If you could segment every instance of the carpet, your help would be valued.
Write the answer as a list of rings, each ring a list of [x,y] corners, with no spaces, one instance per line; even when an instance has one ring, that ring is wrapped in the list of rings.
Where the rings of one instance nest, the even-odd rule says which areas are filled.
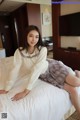
[[[77,112],[75,112],[67,119],[65,120],[80,120],[80,119]]]

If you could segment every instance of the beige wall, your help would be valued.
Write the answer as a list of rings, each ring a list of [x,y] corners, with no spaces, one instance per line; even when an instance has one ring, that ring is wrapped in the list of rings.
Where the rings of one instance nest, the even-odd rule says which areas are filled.
[[[45,37],[52,36],[52,18],[51,13],[52,15],[51,6],[52,5],[40,5],[41,13],[41,23],[42,27],[41,25],[42,33],[42,37]],[[43,16],[46,14],[49,14],[49,23],[45,23],[43,20]]]
[[[77,37],[73,36],[75,37],[71,36],[73,37],[69,36],[71,37],[67,36],[63,36],[65,37],[61,37],[61,47],[67,47],[65,48],[70,47],[77,47],[75,48],[80,49],[80,36]],[[61,15],[63,15],[73,13],[80,12],[80,4],[62,4],[61,7]]]
[[[80,4],[61,4],[61,15],[63,15],[73,13],[80,12]]]

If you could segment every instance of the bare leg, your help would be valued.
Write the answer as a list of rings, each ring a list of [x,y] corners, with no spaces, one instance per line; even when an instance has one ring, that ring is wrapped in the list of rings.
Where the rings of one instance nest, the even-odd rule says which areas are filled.
[[[77,88],[75,87],[73,87],[67,84],[66,85],[65,83],[64,88],[68,93],[69,91],[71,101],[77,111],[78,111],[80,117],[80,101],[79,96],[77,90]]]
[[[79,78],[72,74],[69,74],[66,78],[66,83],[67,83],[72,86],[75,87],[79,87],[80,85],[80,78]]]
[[[76,76],[80,78],[80,71],[76,70],[75,69]]]

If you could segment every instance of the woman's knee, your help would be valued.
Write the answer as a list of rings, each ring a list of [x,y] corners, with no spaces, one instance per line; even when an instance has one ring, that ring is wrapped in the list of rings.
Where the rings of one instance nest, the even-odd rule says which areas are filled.
[[[77,92],[77,88],[69,85],[67,84],[65,84],[64,87],[65,90],[71,94],[76,94]]]
[[[80,86],[80,78],[76,77],[75,75],[69,74],[66,78],[66,83],[74,87],[76,87]]]
[[[75,73],[78,78],[80,78],[80,71],[79,70],[75,70]]]

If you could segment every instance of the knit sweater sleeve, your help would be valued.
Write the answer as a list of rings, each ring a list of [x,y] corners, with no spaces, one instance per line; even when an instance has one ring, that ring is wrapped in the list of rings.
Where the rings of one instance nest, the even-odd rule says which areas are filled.
[[[9,73],[9,78],[7,82],[5,90],[8,91],[12,88],[13,85],[17,78],[21,65],[22,62],[21,55],[18,49],[17,49],[14,54],[13,63],[13,68],[10,74]]]
[[[29,82],[27,86],[26,85],[26,89],[27,89],[31,90],[34,84],[37,80],[39,77],[41,73],[46,71],[48,67],[48,62],[46,61],[47,55],[47,48],[45,47],[43,47],[40,52],[40,53],[36,62],[31,70],[30,77],[29,78]]]

